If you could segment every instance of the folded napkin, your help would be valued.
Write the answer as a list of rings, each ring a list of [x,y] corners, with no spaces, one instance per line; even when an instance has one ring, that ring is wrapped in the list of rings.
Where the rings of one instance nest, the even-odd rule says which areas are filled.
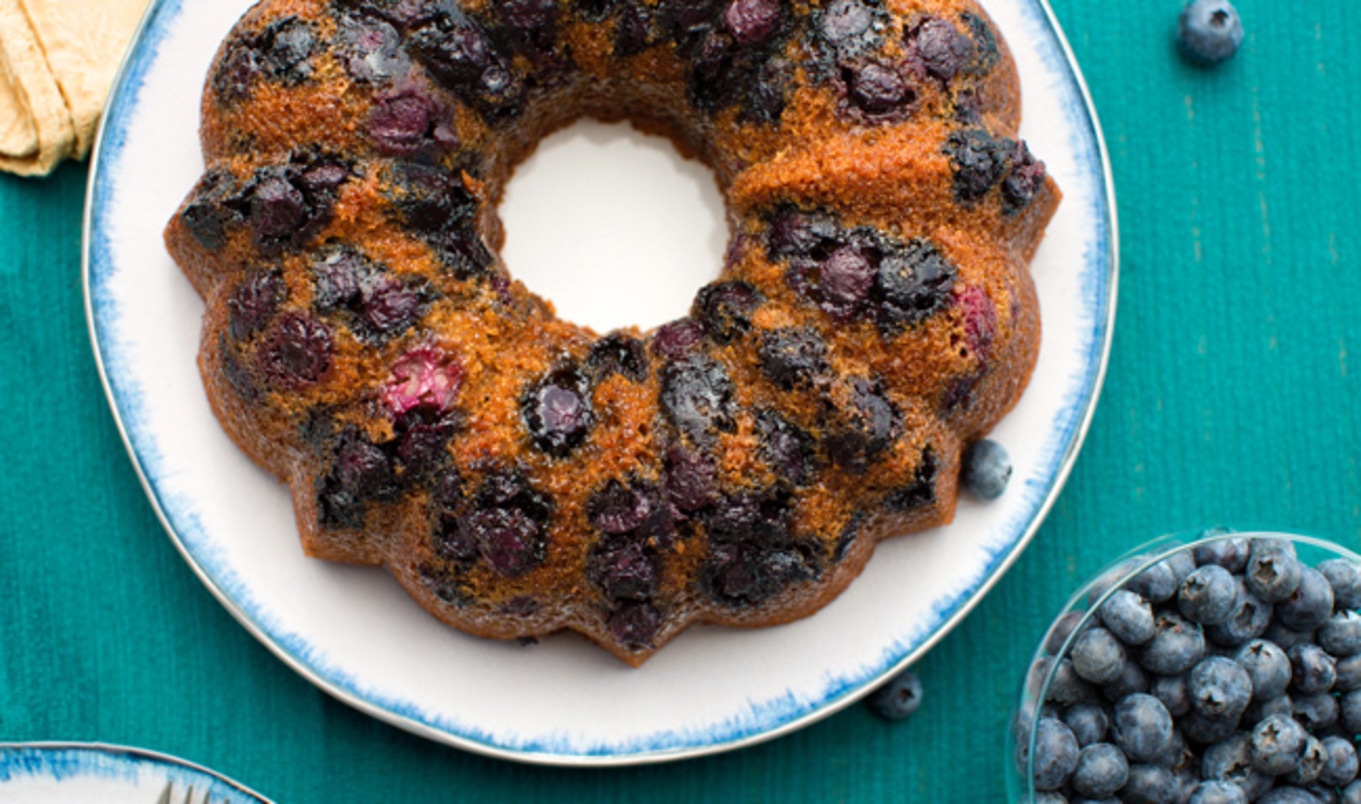
[[[62,158],[83,158],[90,149],[98,120],[121,58],[148,0],[0,0],[0,169],[23,175],[46,175]]]

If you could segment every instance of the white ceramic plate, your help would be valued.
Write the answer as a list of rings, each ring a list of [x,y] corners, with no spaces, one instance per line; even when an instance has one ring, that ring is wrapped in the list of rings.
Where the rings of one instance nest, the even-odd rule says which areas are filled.
[[[24,744],[0,744],[0,801],[27,804],[147,804],[269,804],[265,798],[210,770],[176,758],[139,749],[98,744],[62,743],[28,743]]]
[[[963,500],[953,526],[885,543],[850,589],[817,615],[786,626],[753,631],[694,627],[636,671],[573,635],[556,636],[531,647],[472,638],[446,628],[415,606],[384,571],[312,561],[301,555],[287,490],[249,462],[229,441],[210,412],[195,366],[202,303],[162,248],[161,229],[202,170],[197,134],[200,88],[215,47],[250,2],[161,0],[153,6],[116,87],[97,149],[87,209],[86,292],[92,334],[111,403],[152,503],[193,570],[241,623],[293,668],[336,697],[402,728],[477,752],[542,763],[600,765],[655,761],[731,749],[787,732],[847,706],[887,674],[918,658],[964,616],[1018,556],[1057,495],[1077,453],[1098,396],[1113,322],[1117,269],[1114,199],[1103,144],[1081,77],[1049,9],[1039,0],[988,0],[987,5],[1015,54],[1023,81],[1026,137],[1066,194],[1032,268],[1040,292],[1045,335],[1038,366],[1024,399],[995,433],[1012,454],[1017,469],[1006,496],[986,506]],[[568,308],[591,324],[623,308],[642,323],[655,323],[682,311],[663,310],[665,298],[599,293],[602,309]],[[533,288],[539,267],[514,263],[518,241],[540,235],[514,213],[509,230],[511,268]],[[713,275],[718,258],[707,257],[679,279],[682,299]],[[570,163],[548,161],[535,184],[550,189],[571,174]],[[674,213],[698,227],[712,227],[717,215],[683,202]],[[678,168],[662,159],[643,182],[675,182]],[[595,148],[589,128],[584,140],[567,138],[563,153],[581,153]],[[507,212],[519,204],[513,183]]]

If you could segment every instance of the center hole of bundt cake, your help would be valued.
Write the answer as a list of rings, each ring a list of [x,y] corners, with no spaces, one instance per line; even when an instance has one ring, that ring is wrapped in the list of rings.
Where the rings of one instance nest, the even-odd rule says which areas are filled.
[[[505,228],[504,261],[511,274],[539,296],[553,301],[559,317],[603,332],[633,324],[645,329],[685,316],[698,289],[719,275],[727,234],[723,201],[711,170],[697,161],[682,157],[667,139],[643,134],[628,125],[584,120],[545,138],[529,158],[517,167],[498,209]]]

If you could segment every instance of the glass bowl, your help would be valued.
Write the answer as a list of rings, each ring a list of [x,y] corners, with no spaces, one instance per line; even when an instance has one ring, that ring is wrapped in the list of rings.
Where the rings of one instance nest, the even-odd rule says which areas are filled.
[[[1053,768],[1036,768],[1036,742],[1044,715],[1062,716],[1071,706],[1087,702],[1102,703],[1108,717],[1111,713],[1111,695],[1118,697],[1132,691],[1152,691],[1160,676],[1143,668],[1148,686],[1140,690],[1137,674],[1123,673],[1103,686],[1082,680],[1072,668],[1072,651],[1079,637],[1091,627],[1103,625],[1096,612],[1120,589],[1141,589],[1156,598],[1160,584],[1164,593],[1169,572],[1179,590],[1186,574],[1197,567],[1196,553],[1207,559],[1213,552],[1229,564],[1263,540],[1275,540],[1293,551],[1303,566],[1312,568],[1329,559],[1345,559],[1361,567],[1361,556],[1333,542],[1311,536],[1273,531],[1238,531],[1220,527],[1165,536],[1134,549],[1106,567],[1076,591],[1046,631],[1027,668],[1008,730],[1006,750],[1009,799],[1017,804],[1043,804],[1073,800],[1055,796],[1051,787],[1055,776]],[[1188,800],[1193,782],[1189,778],[1209,743],[1188,742],[1182,735],[1185,720],[1173,712],[1174,732],[1173,749],[1182,752],[1173,775],[1176,784],[1169,804]],[[1190,623],[1207,635],[1212,628],[1221,628],[1214,636],[1204,638],[1204,656],[1232,655],[1256,626],[1229,632],[1218,626],[1202,626]],[[1299,632],[1284,631],[1272,615],[1270,631],[1265,637],[1287,642]],[[1167,602],[1151,604],[1154,614],[1178,608],[1176,593]],[[1121,643],[1129,659],[1121,667],[1128,669],[1142,649]],[[1253,710],[1253,701],[1239,726],[1248,726],[1247,718],[1264,709]],[[1129,790],[1119,790],[1111,800],[1145,800],[1120,796]],[[1261,796],[1260,778],[1249,789]],[[1242,591],[1235,598],[1235,607],[1243,605]],[[1037,785],[1037,771],[1048,776]],[[1336,699],[1340,692],[1330,689],[1329,694]],[[1183,670],[1175,675],[1187,677],[1190,671]],[[1337,785],[1330,800],[1337,801]],[[1112,740],[1108,731],[1102,741]],[[1275,608],[1266,602],[1267,613]],[[1336,725],[1327,734],[1338,733]],[[1090,675],[1091,664],[1083,664]],[[1181,701],[1189,706],[1189,696]]]

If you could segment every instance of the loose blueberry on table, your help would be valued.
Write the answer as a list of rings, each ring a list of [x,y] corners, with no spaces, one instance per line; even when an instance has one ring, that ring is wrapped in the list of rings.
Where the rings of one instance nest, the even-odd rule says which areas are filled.
[[[1227,536],[1156,560],[1140,558],[1121,563],[1088,599],[1090,617],[1071,611],[1055,623],[1045,641],[1045,654],[1031,669],[1030,681],[1047,680],[1044,699],[1017,715],[1017,767],[1031,775],[1034,802],[1158,802],[1162,804],[1333,804],[1361,804],[1357,742],[1361,734],[1361,614],[1361,567],[1347,559],[1331,559],[1311,568],[1299,559],[1291,540]]]
[[[1225,0],[1194,0],[1183,9],[1179,21],[1179,42],[1182,52],[1192,61],[1206,65],[1213,65],[1229,59],[1236,53],[1242,42],[1244,33],[1240,17],[1233,5]]]

